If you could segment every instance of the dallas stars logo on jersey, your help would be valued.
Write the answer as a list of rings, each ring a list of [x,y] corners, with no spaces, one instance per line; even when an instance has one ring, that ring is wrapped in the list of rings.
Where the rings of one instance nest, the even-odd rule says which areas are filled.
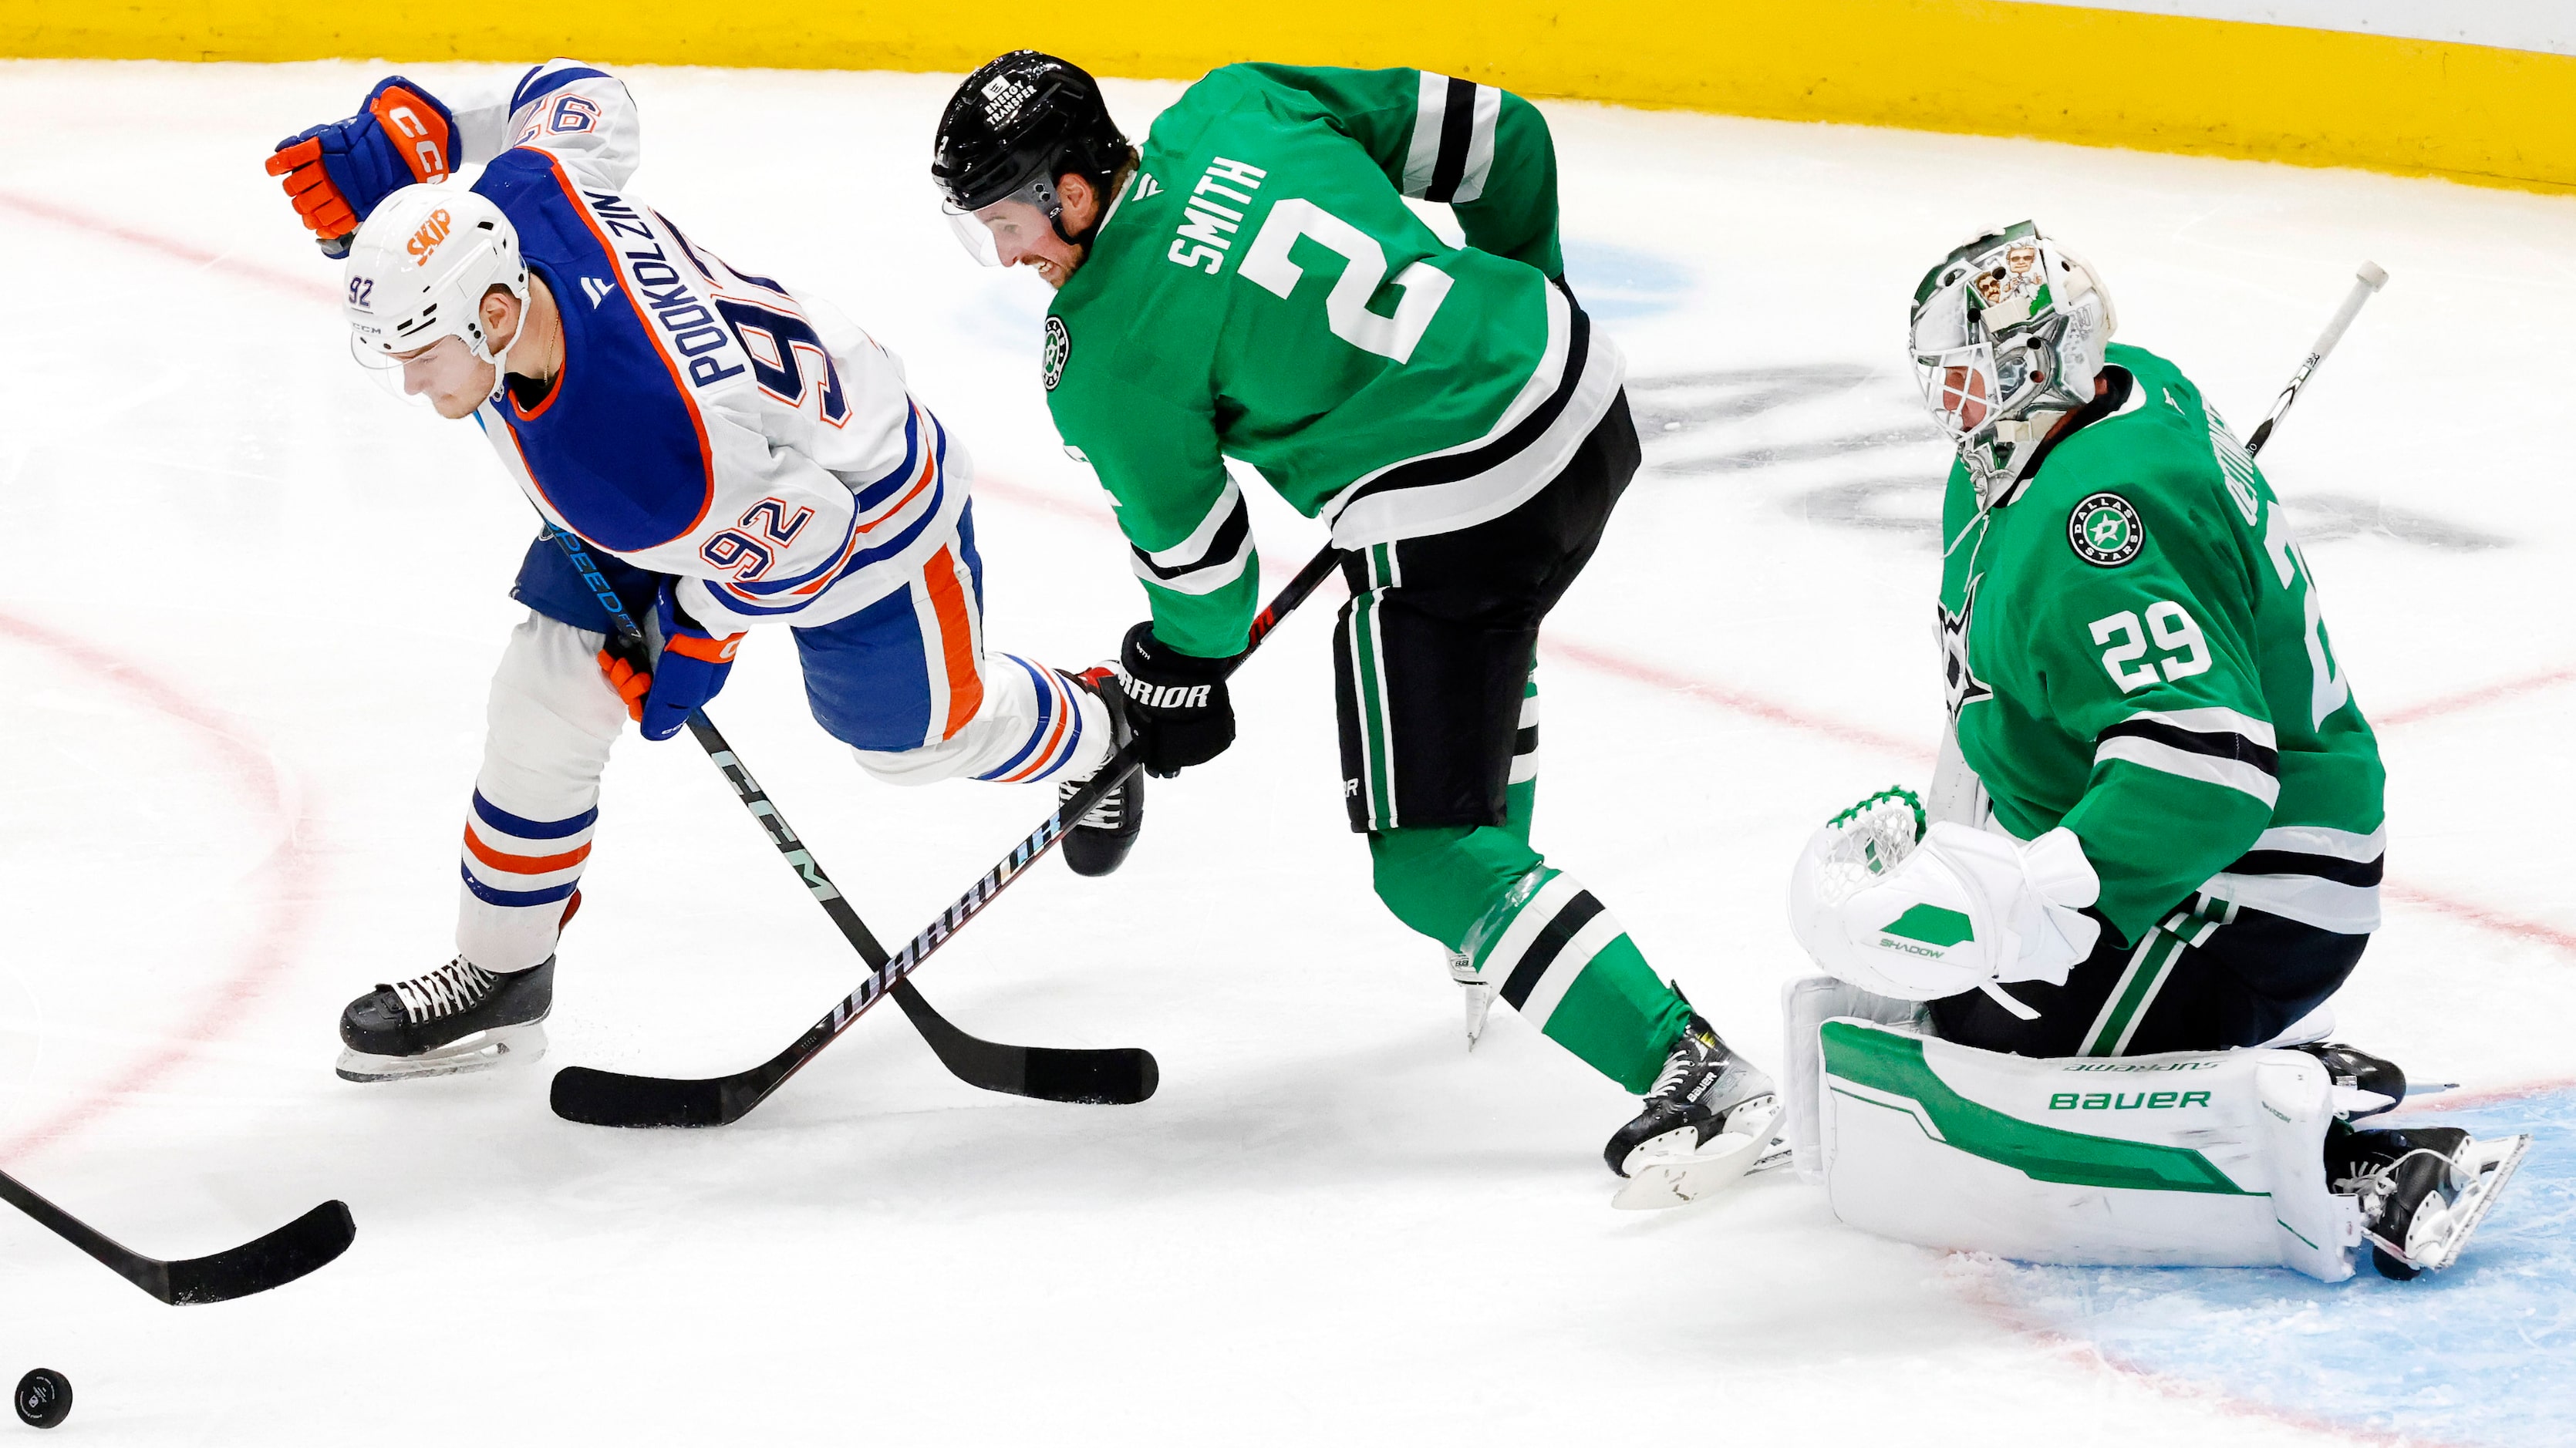
[[[2135,559],[2143,545],[2143,526],[2137,510],[2117,493],[2099,492],[2082,499],[2069,514],[2068,538],[2076,554],[2090,564],[2102,567],[2117,567]]]
[[[1069,331],[1061,318],[1051,315],[1046,319],[1042,360],[1043,385],[1050,393],[1057,388],[1070,353]]]

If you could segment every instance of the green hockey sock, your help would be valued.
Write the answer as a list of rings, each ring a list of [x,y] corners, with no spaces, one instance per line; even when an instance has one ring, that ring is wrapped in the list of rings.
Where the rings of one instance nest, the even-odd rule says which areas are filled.
[[[1616,919],[1573,878],[1550,867],[1509,827],[1399,829],[1370,836],[1378,893],[1404,924],[1472,957],[1500,996],[1550,1037],[1633,1093],[1647,1091],[1688,1020],[1689,1007],[1651,968]]]

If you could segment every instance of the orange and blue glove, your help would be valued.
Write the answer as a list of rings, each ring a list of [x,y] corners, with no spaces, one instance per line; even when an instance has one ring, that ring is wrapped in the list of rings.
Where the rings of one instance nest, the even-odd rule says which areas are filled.
[[[677,734],[689,716],[721,692],[743,634],[716,636],[689,619],[676,605],[669,579],[662,582],[655,606],[663,647],[649,670],[639,666],[640,646],[622,644],[613,634],[596,658],[611,687],[626,701],[630,717],[638,722],[646,739],[664,741]]]
[[[267,173],[279,177],[303,224],[320,238],[327,254],[345,255],[345,240],[384,197],[405,185],[446,179],[456,164],[454,119],[449,109],[426,90],[398,75],[378,83],[357,115],[307,130],[280,142],[266,164]]]

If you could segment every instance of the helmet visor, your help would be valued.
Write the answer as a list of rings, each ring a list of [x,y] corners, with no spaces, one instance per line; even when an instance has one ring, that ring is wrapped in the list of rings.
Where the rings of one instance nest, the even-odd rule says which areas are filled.
[[[1042,178],[1030,181],[1000,199],[971,210],[943,200],[942,213],[962,247],[984,267],[1001,267],[1015,264],[1036,246],[1055,239],[1054,220],[1062,207],[1052,181]]]
[[[497,383],[496,368],[475,358],[463,337],[450,333],[400,352],[386,350],[360,329],[353,328],[349,340],[350,352],[380,391],[400,402],[426,409],[436,409],[442,396],[455,399],[460,407],[468,397],[488,393]]]

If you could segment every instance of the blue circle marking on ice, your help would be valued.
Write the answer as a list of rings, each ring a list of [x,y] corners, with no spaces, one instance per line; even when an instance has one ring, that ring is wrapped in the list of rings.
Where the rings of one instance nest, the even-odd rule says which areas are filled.
[[[1562,243],[1567,283],[1586,312],[1597,320],[1627,320],[1663,314],[1677,309],[1695,286],[1693,274],[1680,264],[1658,254],[1610,244],[1568,239]]]
[[[2015,1264],[1999,1272],[1995,1285],[2016,1311],[2132,1369],[2194,1383],[2290,1416],[2352,1429],[2478,1448],[2560,1448],[2576,1441],[2576,1087],[2454,1109],[2412,1108],[2398,1122],[2460,1126],[2483,1138],[2529,1132],[2534,1140],[2528,1156],[2454,1267],[2409,1283],[2380,1279],[2364,1262],[2356,1279],[2329,1287],[2284,1270],[2041,1267]]]

